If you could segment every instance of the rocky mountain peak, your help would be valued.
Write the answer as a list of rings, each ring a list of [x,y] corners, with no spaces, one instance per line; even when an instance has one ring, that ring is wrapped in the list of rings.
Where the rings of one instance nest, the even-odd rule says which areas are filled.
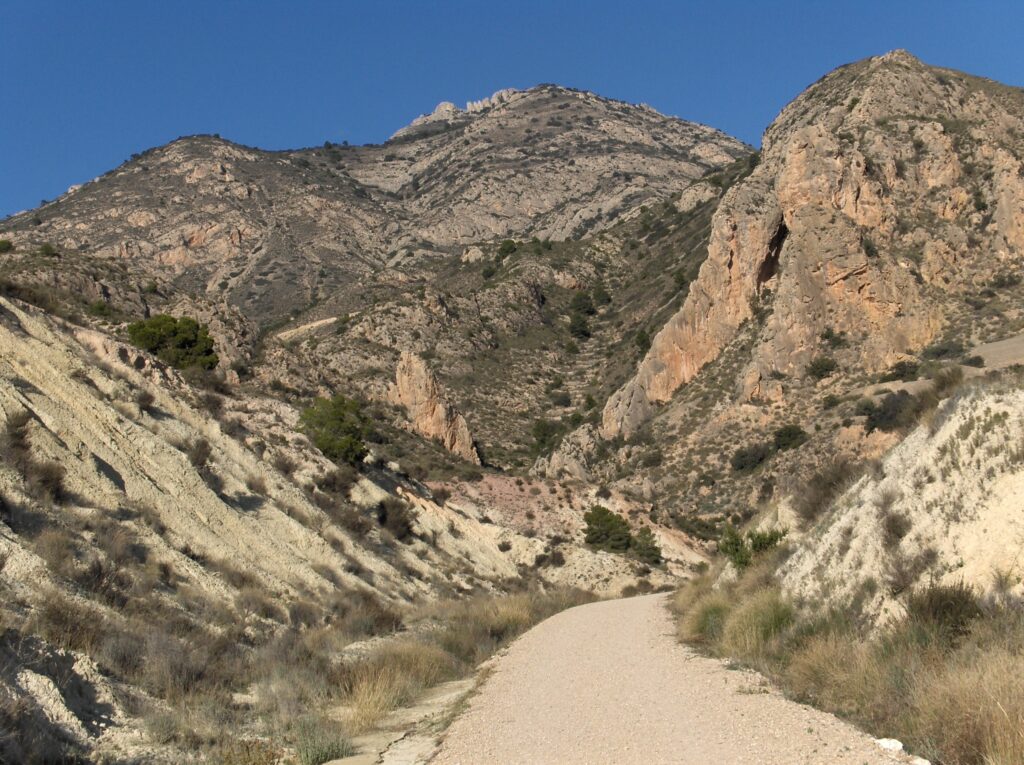
[[[845,367],[876,372],[923,348],[960,320],[965,293],[1005,268],[1017,268],[1024,253],[1024,232],[1019,223],[1024,204],[1024,182],[1020,173],[1024,133],[1024,98],[1019,90],[947,70],[925,66],[908,54],[899,51],[839,68],[819,81],[786,107],[766,132],[759,166],[745,181],[729,191],[714,216],[708,257],[683,309],[657,335],[635,378],[610,400],[604,411],[604,435],[632,432],[730,343],[743,323],[755,320],[761,327],[738,385],[742,398],[784,395],[784,387],[772,377],[801,375],[813,358],[833,352],[820,338],[823,326],[850,339],[842,353]],[[958,330],[969,335],[973,321]]]

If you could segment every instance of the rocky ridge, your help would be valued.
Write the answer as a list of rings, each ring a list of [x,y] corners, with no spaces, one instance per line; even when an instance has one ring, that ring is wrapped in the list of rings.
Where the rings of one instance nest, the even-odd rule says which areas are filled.
[[[959,298],[1003,269],[1018,269],[1024,244],[1019,225],[1024,197],[1021,167],[1024,103],[1020,91],[923,64],[902,50],[833,71],[786,107],[765,133],[759,166],[748,179],[728,193],[715,214],[707,259],[683,309],[659,332],[633,380],[607,402],[603,416],[603,435],[630,434],[661,404],[723,350],[743,323],[767,311],[750,363],[742,372],[741,395],[747,399],[779,395],[772,374],[799,375],[813,357],[829,350],[820,337],[824,329],[850,337],[854,363],[870,372],[879,372],[935,339],[955,315],[945,300]]]

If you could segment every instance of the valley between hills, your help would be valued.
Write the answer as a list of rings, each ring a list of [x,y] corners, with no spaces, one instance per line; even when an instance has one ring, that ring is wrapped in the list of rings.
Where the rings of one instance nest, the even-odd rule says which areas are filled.
[[[1024,90],[923,62],[901,49],[836,68],[795,97],[766,129],[759,150],[712,128],[556,84],[500,92],[462,108],[444,102],[380,144],[266,151],[212,135],[187,136],[133,156],[107,173],[0,223],[0,751],[3,762],[179,763],[476,762],[930,762],[954,765],[1020,765],[1024,749]],[[737,715],[792,731],[771,755],[758,755],[762,739],[726,740]],[[545,679],[560,667],[576,680],[561,709],[540,715]],[[646,748],[620,739],[616,719],[654,730]],[[720,684],[705,699],[713,714],[686,702]],[[671,703],[694,724],[679,727]]]

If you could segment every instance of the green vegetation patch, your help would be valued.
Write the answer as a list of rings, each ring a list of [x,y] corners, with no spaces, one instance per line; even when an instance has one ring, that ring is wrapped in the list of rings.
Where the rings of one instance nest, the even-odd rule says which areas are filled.
[[[176,318],[165,314],[160,314],[150,318],[132,323],[128,327],[128,334],[131,341],[135,346],[155,354],[160,360],[169,365],[181,369],[191,368],[214,369],[220,361],[214,350],[214,342],[210,335],[206,326],[189,317]]]

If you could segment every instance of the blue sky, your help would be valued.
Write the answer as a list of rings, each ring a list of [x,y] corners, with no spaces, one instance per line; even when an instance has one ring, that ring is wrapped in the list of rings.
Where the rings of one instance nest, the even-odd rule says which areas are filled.
[[[1024,2],[861,1],[855,2],[684,2],[588,0],[498,2],[383,0],[352,2],[157,0],[0,0],[0,216],[29,208],[111,168],[133,153],[184,135],[205,132],[264,148],[300,147],[331,141],[379,142],[442,99],[461,104],[504,88],[554,82],[633,102],[646,102],[662,112],[709,124],[754,144],[781,107],[828,70],[853,60],[902,46],[926,61],[1024,86]]]

